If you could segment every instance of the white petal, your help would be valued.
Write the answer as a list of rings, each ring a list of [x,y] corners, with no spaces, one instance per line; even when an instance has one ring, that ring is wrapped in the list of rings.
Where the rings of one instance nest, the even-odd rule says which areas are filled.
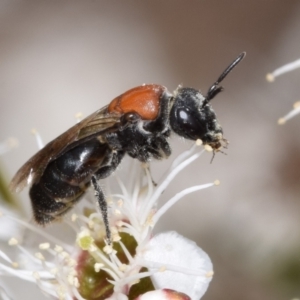
[[[125,294],[117,292],[114,293],[108,298],[105,300],[128,300],[128,298]]]
[[[0,286],[0,299],[5,300],[11,300],[11,299],[3,288]]]
[[[189,295],[193,300],[200,299],[206,291],[213,274],[213,268],[212,263],[209,257],[202,249],[198,247],[196,243],[182,236],[175,232],[169,232],[165,233],[161,233],[150,240],[149,244],[144,248],[148,249],[141,255],[145,260],[153,262],[153,268],[156,263],[160,263],[160,266],[166,266],[166,271],[162,272],[157,272],[151,277],[157,289],[167,288],[178,291]],[[147,267],[153,271],[151,264]],[[172,271],[167,271],[170,269],[177,270],[176,272]]]
[[[165,294],[163,290],[158,290],[154,291],[148,292],[144,294],[139,296],[136,300],[166,300],[168,299]]]
[[[174,299],[175,300],[187,300],[191,299],[189,297],[185,295],[172,290],[166,289],[162,289],[164,290],[159,290],[151,291],[139,296],[139,297],[134,300],[170,300]]]

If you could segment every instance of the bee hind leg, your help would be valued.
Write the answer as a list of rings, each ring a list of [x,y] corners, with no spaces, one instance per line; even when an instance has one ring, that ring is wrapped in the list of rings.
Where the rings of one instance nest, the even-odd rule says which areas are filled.
[[[112,150],[111,154],[110,161],[107,165],[101,167],[91,178],[91,183],[94,188],[95,192],[95,196],[97,199],[101,212],[105,228],[106,233],[107,241],[110,246],[111,242],[111,233],[109,225],[108,216],[108,209],[107,204],[104,193],[103,192],[98,182],[99,179],[103,179],[111,175],[116,169],[120,163],[125,154],[123,151],[117,151],[113,152]]]
[[[93,175],[91,178],[91,182],[94,188],[95,192],[95,197],[97,198],[98,202],[101,212],[105,228],[107,241],[110,246],[111,243],[111,233],[108,219],[108,215],[107,210],[108,210],[107,205],[107,203],[103,192],[97,180],[96,176]]]

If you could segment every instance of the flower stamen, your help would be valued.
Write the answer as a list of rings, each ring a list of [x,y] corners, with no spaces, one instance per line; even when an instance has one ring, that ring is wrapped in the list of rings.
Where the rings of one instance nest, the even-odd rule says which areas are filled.
[[[191,187],[184,190],[178,193],[172,198],[156,212],[153,218],[153,226],[155,226],[155,225],[163,214],[168,210],[178,201],[183,197],[186,195],[199,190],[211,187],[215,185],[215,183],[207,183],[209,184],[205,184]]]
[[[44,144],[40,135],[38,131],[34,128],[31,131],[31,132],[34,136],[39,150],[43,148],[44,146]]]
[[[204,151],[204,150],[201,151],[193,155],[182,162],[170,172],[162,182],[156,189],[150,200],[145,203],[141,209],[141,223],[145,223],[147,217],[152,208],[156,202],[158,198],[163,192],[174,178],[180,171],[186,167],[195,160],[201,156]]]
[[[292,62],[284,65],[279,68],[278,68],[272,72],[267,74],[266,77],[267,81],[272,82],[276,81],[275,80],[275,78],[288,72],[290,72],[298,68],[300,68],[300,59],[297,60]]]
[[[296,101],[298,102],[295,102],[293,106],[293,110],[288,113],[283,117],[278,120],[278,124],[281,125],[285,124],[286,122],[287,121],[295,116],[300,113],[300,101]]]

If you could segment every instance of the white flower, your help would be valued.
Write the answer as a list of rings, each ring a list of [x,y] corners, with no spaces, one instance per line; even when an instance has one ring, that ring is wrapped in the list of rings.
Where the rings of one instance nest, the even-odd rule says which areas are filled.
[[[276,79],[275,78],[288,72],[290,72],[299,68],[300,68],[300,59],[297,60],[282,66],[271,73],[267,74],[266,79],[268,80],[266,81],[272,82]],[[293,106],[293,110],[286,114],[285,116],[278,119],[278,124],[281,125],[285,124],[286,122],[287,121],[295,116],[300,113],[300,101],[296,101]]]
[[[206,290],[213,274],[212,264],[207,254],[194,243],[174,232],[163,233],[153,236],[153,229],[160,219],[171,206],[188,194],[211,186],[218,185],[218,181],[211,183],[190,187],[178,193],[163,205],[159,205],[159,198],[172,180],[180,171],[200,157],[204,150],[199,151],[199,140],[192,148],[178,156],[166,174],[156,187],[153,183],[148,166],[141,167],[139,162],[133,161],[133,167],[125,183],[119,179],[118,172],[108,180],[116,180],[122,193],[107,196],[110,212],[109,220],[112,233],[112,245],[108,245],[105,241],[105,233],[101,213],[94,206],[94,200],[84,203],[86,207],[82,211],[78,206],[76,212],[64,218],[63,224],[74,229],[76,233],[76,244],[67,244],[58,240],[41,229],[9,214],[3,214],[2,218],[7,218],[37,234],[43,237],[43,241],[35,251],[22,245],[19,240],[12,238],[9,242],[10,246],[18,248],[20,256],[13,259],[1,250],[0,275],[11,275],[36,283],[43,292],[57,299],[129,299],[134,299],[143,294],[140,299],[161,299],[157,295],[170,295],[169,299],[200,299]],[[145,293],[151,292],[147,297]]]

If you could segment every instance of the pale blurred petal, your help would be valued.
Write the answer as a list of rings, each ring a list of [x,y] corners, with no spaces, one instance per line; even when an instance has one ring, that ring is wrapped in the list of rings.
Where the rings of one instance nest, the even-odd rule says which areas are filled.
[[[145,293],[137,298],[135,299],[138,300],[188,300],[192,299],[188,296],[182,293],[169,289],[163,289],[161,290],[157,290]]]
[[[206,291],[213,275],[213,268],[212,263],[209,257],[202,249],[198,247],[196,243],[182,236],[175,232],[169,232],[165,233],[161,233],[150,240],[148,247],[143,256],[145,260],[165,265],[168,270],[161,272],[156,272],[152,277],[154,284],[157,289],[166,288],[179,291],[188,295],[193,299],[200,299]],[[169,271],[172,265],[176,271]]]

